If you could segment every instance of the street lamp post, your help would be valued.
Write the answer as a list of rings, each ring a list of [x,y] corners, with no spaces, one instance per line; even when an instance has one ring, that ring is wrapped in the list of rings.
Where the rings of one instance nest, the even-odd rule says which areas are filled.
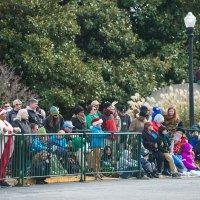
[[[192,55],[193,45],[193,36],[194,27],[196,22],[196,18],[190,11],[184,19],[185,25],[187,30],[188,38],[188,45],[189,61],[188,65],[189,77],[189,118],[190,126],[191,128],[194,124],[194,99],[193,84],[194,80],[193,71],[193,59]]]

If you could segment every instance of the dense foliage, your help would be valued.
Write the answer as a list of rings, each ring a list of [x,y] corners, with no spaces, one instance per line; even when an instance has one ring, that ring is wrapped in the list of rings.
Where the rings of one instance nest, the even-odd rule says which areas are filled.
[[[22,76],[23,82],[35,92],[41,96],[42,103],[46,108],[52,104],[59,105],[63,111],[71,108],[77,104],[86,105],[95,99],[102,100],[116,100],[124,102],[133,94],[137,92],[143,95],[148,95],[154,90],[171,83],[180,83],[187,78],[187,39],[183,19],[188,11],[192,11],[197,18],[196,34],[194,54],[194,65],[197,69],[200,66],[198,57],[200,52],[200,26],[198,22],[200,5],[197,1],[175,0],[154,0],[150,1],[142,0],[115,0],[111,1],[103,0],[65,0],[61,1],[53,0],[1,0],[0,5],[0,61],[10,66],[14,67],[17,74]]]

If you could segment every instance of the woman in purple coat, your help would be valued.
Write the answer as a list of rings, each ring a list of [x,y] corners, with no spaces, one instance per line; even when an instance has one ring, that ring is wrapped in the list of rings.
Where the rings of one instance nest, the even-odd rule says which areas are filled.
[[[197,168],[196,164],[195,166],[194,157],[194,152],[192,150],[192,146],[188,143],[187,143],[183,146],[182,155],[181,153],[182,157],[182,160],[185,166],[189,171],[192,170],[196,170]]]

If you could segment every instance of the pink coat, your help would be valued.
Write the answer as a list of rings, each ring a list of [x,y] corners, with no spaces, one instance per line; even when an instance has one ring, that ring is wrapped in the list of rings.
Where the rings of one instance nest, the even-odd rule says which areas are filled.
[[[191,153],[192,146],[188,143],[187,143],[183,145],[182,156],[182,161],[185,166],[188,170],[195,170],[197,168],[194,161],[194,154],[193,150]]]

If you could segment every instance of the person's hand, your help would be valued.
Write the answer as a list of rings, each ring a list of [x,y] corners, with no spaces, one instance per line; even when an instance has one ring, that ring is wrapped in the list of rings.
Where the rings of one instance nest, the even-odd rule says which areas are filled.
[[[158,148],[158,144],[156,142],[155,144],[155,148]]]
[[[3,130],[4,133],[8,131],[6,127],[4,127]]]
[[[18,133],[22,131],[21,130],[19,127],[14,127],[16,128],[13,128],[14,133]]]

